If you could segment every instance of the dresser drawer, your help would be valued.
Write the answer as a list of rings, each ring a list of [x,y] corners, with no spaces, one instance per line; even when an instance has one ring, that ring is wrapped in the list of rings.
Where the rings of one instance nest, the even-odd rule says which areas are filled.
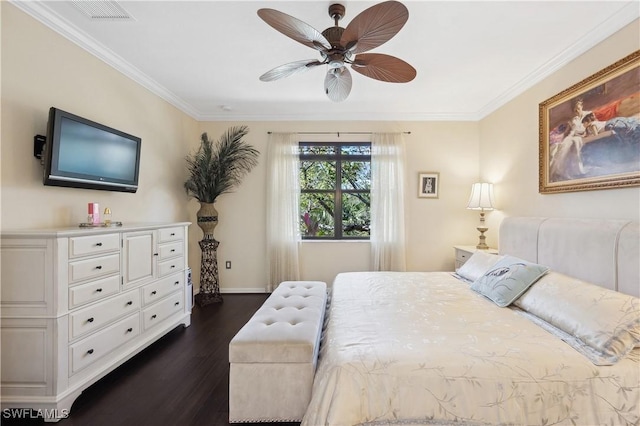
[[[171,228],[162,228],[158,230],[159,240],[160,243],[180,240],[184,240],[184,227],[173,227]]]
[[[111,295],[118,293],[120,286],[120,275],[115,275],[110,277],[75,286],[69,289],[69,307],[70,309],[92,302],[97,301]]]
[[[162,277],[180,271],[184,269],[184,258],[181,256],[166,261],[158,262],[158,277]]]
[[[113,254],[94,258],[74,261],[69,263],[69,282],[73,283],[87,280],[109,275],[119,273],[120,269],[120,254]]]
[[[462,264],[463,264],[471,257],[473,253],[465,251],[458,249],[455,250],[456,254],[456,261],[461,263]]]
[[[143,310],[143,328],[146,330],[161,322],[173,314],[183,310],[183,292],[176,292],[165,299]]]
[[[177,256],[183,255],[184,251],[184,241],[178,241],[176,242],[163,244],[159,246],[159,260],[163,260]]]
[[[165,296],[175,291],[182,289],[184,285],[184,273],[179,273],[159,280],[151,284],[149,284],[143,287],[143,305],[147,305],[155,302],[161,299]]]
[[[123,344],[134,338],[140,334],[140,326],[139,313],[123,319],[103,330],[70,346],[69,351],[70,374],[74,374],[96,361]]]
[[[72,258],[90,255],[94,255],[119,250],[120,248],[120,236],[117,234],[107,234],[76,237],[69,238],[69,257]]]
[[[70,327],[69,334],[70,340],[74,339],[99,328],[118,318],[133,312],[140,308],[140,291],[134,290],[118,296],[116,296],[111,299],[75,312],[71,313],[69,323]]]

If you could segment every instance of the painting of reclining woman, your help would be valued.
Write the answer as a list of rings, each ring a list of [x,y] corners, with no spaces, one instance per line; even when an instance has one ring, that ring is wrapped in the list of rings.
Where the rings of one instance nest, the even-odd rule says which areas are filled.
[[[567,90],[540,104],[540,192],[558,192],[640,185],[640,50]]]

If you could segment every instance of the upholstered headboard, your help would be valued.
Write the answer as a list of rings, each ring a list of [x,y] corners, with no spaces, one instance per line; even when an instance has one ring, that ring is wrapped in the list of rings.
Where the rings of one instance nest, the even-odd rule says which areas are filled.
[[[578,278],[610,289],[640,297],[640,223],[626,220],[582,219],[531,217],[510,217],[504,219],[500,227],[499,242],[499,254],[509,254],[533,262],[545,265],[558,272]]]

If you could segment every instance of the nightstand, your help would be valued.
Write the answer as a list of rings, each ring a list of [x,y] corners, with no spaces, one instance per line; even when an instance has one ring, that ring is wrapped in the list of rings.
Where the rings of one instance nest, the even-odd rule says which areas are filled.
[[[455,253],[455,270],[458,270],[472,255],[474,253],[479,250],[475,246],[471,245],[454,245]],[[498,249],[489,248],[488,250],[481,250],[490,254],[498,254]]]

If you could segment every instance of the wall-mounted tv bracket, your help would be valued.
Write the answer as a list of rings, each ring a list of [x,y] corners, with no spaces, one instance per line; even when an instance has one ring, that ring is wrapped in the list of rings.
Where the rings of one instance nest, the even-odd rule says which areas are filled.
[[[35,135],[34,138],[34,157],[41,160],[42,165],[44,161],[43,157],[43,154],[45,149],[46,141],[46,137],[42,135]]]

